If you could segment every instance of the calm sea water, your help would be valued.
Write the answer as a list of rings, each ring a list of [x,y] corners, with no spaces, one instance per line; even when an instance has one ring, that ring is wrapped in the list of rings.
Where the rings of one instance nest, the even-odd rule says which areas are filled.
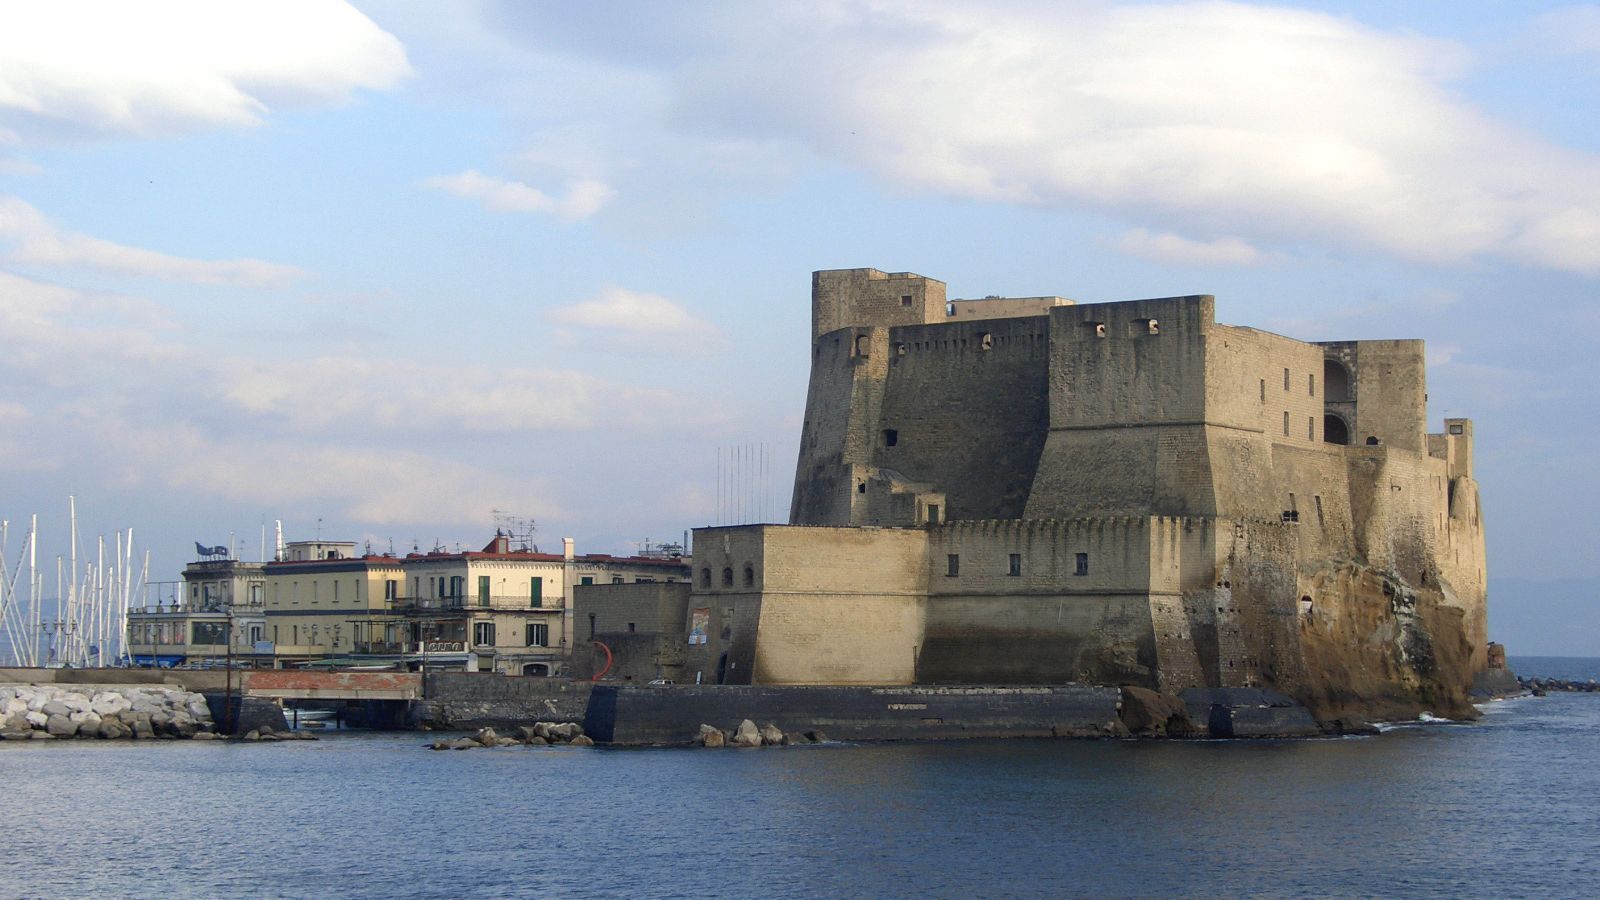
[[[1,896],[176,896],[393,897],[821,895],[835,896],[1466,895],[1594,896],[1600,893],[1600,695],[1556,695],[1491,703],[1477,724],[1416,723],[1373,737],[1271,742],[1017,741],[859,746],[829,745],[755,751],[530,749],[433,753],[416,734],[341,733],[315,743],[244,745],[165,743],[0,744]],[[1542,662],[1512,659],[1528,675],[1600,677],[1600,660]]]

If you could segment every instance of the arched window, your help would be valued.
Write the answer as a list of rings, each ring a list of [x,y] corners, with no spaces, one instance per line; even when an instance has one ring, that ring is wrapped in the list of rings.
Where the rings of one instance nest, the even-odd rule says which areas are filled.
[[[1376,436],[1369,436],[1366,440],[1366,445],[1374,446],[1379,445],[1380,441]]]
[[[755,580],[753,567],[750,563],[746,563],[743,570],[744,586],[753,588]]]
[[[710,568],[703,568],[701,572],[701,588],[711,588],[712,574]]]
[[[731,567],[725,567],[722,571],[722,585],[725,587],[732,587],[734,583],[733,571]]]
[[[1324,418],[1324,442],[1341,445],[1349,445],[1349,430],[1347,424],[1341,416],[1333,414],[1326,414]]]
[[[1350,400],[1350,380],[1348,370],[1336,359],[1325,359],[1324,370],[1324,402],[1341,402]]]

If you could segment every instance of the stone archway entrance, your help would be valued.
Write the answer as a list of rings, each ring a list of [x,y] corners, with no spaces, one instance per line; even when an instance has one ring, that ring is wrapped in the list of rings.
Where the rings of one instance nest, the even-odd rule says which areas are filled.
[[[1324,426],[1324,442],[1342,445],[1349,445],[1349,427],[1341,416],[1329,413],[1325,415]]]

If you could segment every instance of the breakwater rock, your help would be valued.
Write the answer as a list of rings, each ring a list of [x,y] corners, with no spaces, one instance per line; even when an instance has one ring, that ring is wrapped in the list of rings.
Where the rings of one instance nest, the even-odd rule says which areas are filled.
[[[175,687],[148,685],[81,685],[29,684],[25,685],[0,685],[0,739],[12,740],[83,739],[152,739],[193,738],[202,734],[210,737],[214,730],[212,715],[204,696]]]
[[[1583,681],[1548,678],[1530,678],[1518,677],[1518,682],[1523,688],[1536,696],[1542,696],[1551,691],[1593,693],[1600,692],[1600,684],[1593,679]]]
[[[484,747],[492,748],[518,745],[541,746],[564,743],[576,746],[593,746],[595,742],[584,733],[582,727],[574,723],[539,722],[531,726],[520,726],[515,729],[516,736],[501,735],[492,727],[480,728],[473,736],[438,740],[429,745],[434,750],[463,750]]]

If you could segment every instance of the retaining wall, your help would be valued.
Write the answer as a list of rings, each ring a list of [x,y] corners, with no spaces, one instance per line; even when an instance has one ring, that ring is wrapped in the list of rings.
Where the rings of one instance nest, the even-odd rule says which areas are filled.
[[[732,732],[746,717],[762,725],[770,722],[785,732],[823,731],[833,739],[862,740],[940,739],[992,737],[1040,737],[1105,733],[1117,718],[1119,688],[1074,685],[1026,687],[709,686],[642,686],[596,685],[582,725],[595,741],[622,744],[672,744],[692,741],[703,723]]]

